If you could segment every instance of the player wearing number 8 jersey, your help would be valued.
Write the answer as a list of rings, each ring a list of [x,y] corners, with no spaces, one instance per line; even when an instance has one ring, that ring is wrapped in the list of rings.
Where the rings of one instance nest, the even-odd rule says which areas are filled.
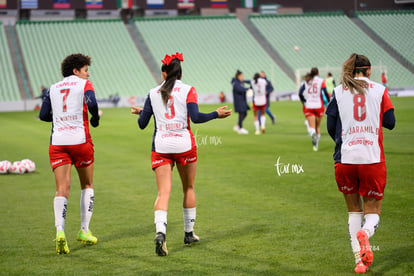
[[[184,231],[184,243],[190,245],[194,242],[198,242],[199,238],[194,234],[193,230],[196,217],[196,199],[194,189],[194,185],[197,162],[197,157],[195,141],[190,128],[190,119],[195,123],[202,123],[217,118],[224,118],[231,115],[232,110],[226,110],[227,106],[220,107],[216,111],[209,113],[199,113],[196,90],[192,86],[185,84],[181,81],[182,74],[181,65],[183,58],[181,52],[171,56],[167,55],[162,61],[163,83],[150,91],[143,107],[132,107],[131,112],[140,115],[138,121],[139,127],[144,130],[153,114],[155,119],[155,130],[153,139],[151,159],[156,178],[158,193],[154,208],[154,221],[156,230],[155,245],[156,254],[163,256],[168,255],[166,244],[166,232],[168,205],[172,183],[172,169],[175,162],[181,178],[184,196],[183,203]]]
[[[94,151],[91,136],[89,132],[88,109],[92,116],[90,120],[92,126],[96,128],[99,124],[98,108],[92,83],[88,80],[89,76],[88,68],[91,64],[90,57],[80,54],[74,54],[66,57],[62,63],[62,70],[63,80],[51,86],[49,92],[43,96],[43,101],[39,116],[41,120],[53,122],[49,150],[50,163],[54,173],[56,182],[56,194],[54,200],[55,226],[57,231],[56,238],[56,250],[58,254],[66,254],[70,253],[64,230],[67,206],[71,182],[71,165],[75,165],[79,176],[81,188],[81,198],[80,202],[81,214],[81,228],[78,234],[78,240],[87,244],[95,244],[97,240],[89,229],[89,224],[92,216],[94,200],[93,175]]]
[[[373,236],[379,224],[379,219],[386,181],[386,171],[385,160],[382,142],[383,138],[382,126],[392,130],[395,125],[394,109],[385,87],[369,79],[371,72],[371,65],[369,59],[362,55],[353,54],[343,63],[342,84],[334,89],[331,100],[326,111],[328,132],[336,144],[334,156],[335,164],[335,176],[339,191],[343,193],[348,211],[348,225],[352,249],[354,253],[356,264],[355,273],[365,273],[373,260],[373,254],[368,239]]]

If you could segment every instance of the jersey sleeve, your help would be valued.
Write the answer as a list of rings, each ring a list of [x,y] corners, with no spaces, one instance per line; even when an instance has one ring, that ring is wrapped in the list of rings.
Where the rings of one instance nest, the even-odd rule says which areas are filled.
[[[186,100],[187,105],[189,103],[193,103],[198,104],[198,96],[196,91],[194,87],[191,87],[191,88],[187,96],[187,102]]]
[[[383,114],[387,111],[394,108],[391,101],[388,92],[386,87],[383,96],[381,106],[382,112]]]
[[[40,110],[39,115],[40,120],[48,122],[53,122],[52,109],[50,97],[49,90],[44,94],[46,95],[42,95],[42,105]]]
[[[303,105],[306,101],[306,100],[304,96],[305,87],[305,83],[303,83],[300,88],[298,94],[300,99]]]
[[[149,93],[146,99],[144,106],[142,111],[141,112],[137,122],[138,122],[138,127],[139,125],[140,129],[144,129],[148,124],[152,115],[153,115],[153,111],[151,101]]]
[[[91,91],[95,92],[94,89],[93,85],[92,84],[88,79],[85,84],[84,91],[84,92]]]

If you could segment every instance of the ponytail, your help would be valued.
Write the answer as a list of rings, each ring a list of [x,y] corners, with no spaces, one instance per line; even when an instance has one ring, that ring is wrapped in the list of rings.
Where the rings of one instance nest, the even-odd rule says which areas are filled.
[[[260,74],[259,73],[255,73],[254,77],[253,78],[255,82],[256,85],[258,81],[258,79],[260,76]]]
[[[181,65],[180,61],[183,61],[182,56],[175,56],[179,54],[173,55],[167,59],[167,54],[166,57],[162,62],[163,62],[162,71],[166,73],[166,78],[164,82],[159,91],[160,91],[164,105],[165,104],[166,106],[171,95],[171,92],[174,86],[177,79],[180,80],[182,75],[182,72]]]
[[[345,89],[349,88],[351,93],[354,94],[356,90],[360,94],[365,95],[366,91],[365,90],[368,85],[366,81],[359,79],[355,79],[355,75],[361,73],[366,77],[368,76],[368,71],[371,67],[371,64],[368,58],[362,55],[358,55],[354,53],[343,63],[342,74],[342,82]]]
[[[314,67],[310,69],[312,70],[304,76],[304,80],[307,82],[308,82],[314,78],[315,76],[319,74],[318,68]]]

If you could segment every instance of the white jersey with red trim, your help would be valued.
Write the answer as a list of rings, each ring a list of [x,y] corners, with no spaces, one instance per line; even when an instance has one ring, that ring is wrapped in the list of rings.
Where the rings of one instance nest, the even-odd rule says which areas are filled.
[[[53,117],[53,126],[51,138],[51,145],[75,145],[84,143],[91,139],[89,131],[88,116],[88,109],[85,100],[84,93],[89,90],[94,91],[92,84],[89,80],[82,79],[74,75],[72,75],[51,86],[50,91],[50,95]]]
[[[344,89],[342,85],[338,86],[334,90],[342,126],[341,163],[348,164],[371,164],[385,161],[382,142],[383,138],[382,127],[382,119],[384,112],[394,108],[392,104],[385,87],[364,77],[358,78],[366,81],[368,85],[365,95],[357,93],[351,94],[349,89]]]
[[[263,78],[258,78],[256,84],[255,80],[251,80],[251,85],[254,93],[253,96],[253,103],[257,106],[261,106],[266,105],[266,91],[267,81]]]
[[[160,153],[182,153],[188,151],[195,146],[195,141],[190,128],[190,120],[187,108],[187,103],[197,103],[197,95],[196,91],[192,86],[185,84],[181,81],[177,80],[171,92],[167,105],[164,104],[161,94],[159,91],[162,85],[159,86],[150,90],[149,95],[155,119],[156,128],[154,138],[154,151]]]
[[[318,109],[322,107],[323,107],[322,90],[322,88],[326,88],[326,86],[325,81],[321,78],[317,76],[316,75],[313,79],[308,82],[305,82],[305,90],[303,94],[306,100],[305,104],[304,104],[306,108],[311,109]]]

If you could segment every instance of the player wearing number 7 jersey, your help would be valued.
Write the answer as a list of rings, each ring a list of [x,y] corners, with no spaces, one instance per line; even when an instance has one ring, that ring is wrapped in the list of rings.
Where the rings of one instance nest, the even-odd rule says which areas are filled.
[[[42,107],[40,111],[39,118],[44,121],[53,122],[49,150],[50,163],[54,173],[56,182],[56,194],[54,200],[55,225],[57,230],[56,239],[56,250],[58,254],[66,254],[70,252],[64,231],[64,227],[71,182],[71,165],[75,165],[80,180],[81,192],[80,208],[81,212],[81,228],[78,234],[78,241],[91,245],[97,243],[97,238],[93,236],[89,228],[89,224],[92,216],[94,201],[93,176],[94,150],[89,128],[88,117],[88,109],[92,116],[89,123],[96,128],[99,124],[98,108],[92,83],[88,80],[89,76],[88,68],[91,63],[90,57],[80,54],[73,54],[66,57],[61,65],[63,80],[53,85],[43,99]]]
[[[140,128],[144,130],[153,114],[155,119],[155,130],[153,139],[151,156],[152,168],[155,173],[158,192],[154,208],[154,221],[156,230],[155,245],[156,254],[160,256],[168,255],[166,244],[166,231],[168,206],[172,183],[172,169],[175,162],[180,175],[184,195],[183,204],[184,230],[184,243],[188,245],[199,241],[193,230],[196,217],[196,200],[194,188],[197,160],[195,140],[190,128],[190,119],[195,123],[202,123],[217,118],[225,118],[231,115],[232,110],[226,110],[227,106],[220,107],[216,111],[209,113],[200,113],[198,109],[196,90],[191,86],[181,82],[182,73],[181,64],[183,57],[181,52],[171,56],[167,55],[162,61],[163,83],[155,88],[151,89],[145,102],[144,108],[132,107],[131,113],[140,115],[138,122]]]
[[[328,132],[336,144],[334,156],[335,164],[335,176],[339,191],[343,193],[348,211],[348,225],[352,249],[354,253],[356,264],[355,273],[365,273],[373,260],[373,253],[368,239],[373,236],[379,224],[382,200],[386,183],[386,171],[385,160],[382,142],[383,138],[382,127],[393,129],[395,125],[394,109],[388,94],[387,90],[384,86],[369,79],[371,72],[371,64],[366,56],[353,54],[343,63],[342,84],[334,89],[331,100],[326,111]]]

